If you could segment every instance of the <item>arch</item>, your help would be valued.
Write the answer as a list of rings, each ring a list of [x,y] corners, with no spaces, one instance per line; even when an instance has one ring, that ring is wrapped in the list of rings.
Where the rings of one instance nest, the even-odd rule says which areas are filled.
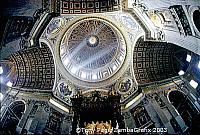
[[[11,103],[9,106],[10,109],[13,110],[14,113],[19,115],[20,116],[18,113],[20,113],[20,110],[24,110],[22,112],[24,113],[26,111],[26,107],[25,103],[26,105],[25,101],[21,100],[17,100],[17,101]]]
[[[3,133],[4,134],[15,134],[16,128],[26,109],[26,105],[24,101],[20,100],[19,101],[15,101],[10,104],[7,109],[4,116],[2,117],[1,122],[2,126],[0,127],[3,129],[0,129]]]
[[[44,45],[40,48],[36,47],[27,49],[25,50],[19,51],[13,54],[12,57],[15,61],[16,66],[17,78],[15,82],[13,82],[13,87],[20,88],[21,88],[21,90],[25,89],[29,89],[31,91],[35,90],[44,91],[52,91],[53,85],[54,85],[55,73],[55,68],[52,54],[50,50],[47,46]]]
[[[183,119],[185,123],[189,128],[189,132],[193,132],[193,129],[194,131],[196,125],[193,124],[196,122],[195,116],[196,117],[198,113],[197,113],[195,108],[192,103],[189,99],[186,94],[181,91],[175,90],[174,91],[170,91],[168,94],[168,98],[169,100],[181,116]]]
[[[169,101],[173,104],[173,106],[177,109],[179,103],[184,102],[185,99],[187,98],[185,94],[182,92],[175,90],[177,91],[173,91],[169,92],[168,97]]]
[[[145,41],[143,37],[140,37],[136,43],[134,47],[133,54],[133,68],[134,74],[138,84],[141,85],[158,81],[164,80],[178,75],[179,70],[184,70],[185,72],[188,67],[186,60],[185,60],[188,50],[177,45],[165,42]]]
[[[193,21],[195,26],[200,33],[200,10],[195,10],[193,13]]]
[[[50,45],[49,41],[48,41],[44,39],[40,38],[39,41],[40,47],[45,46],[48,48],[49,48],[49,49],[51,53],[53,58],[54,68],[54,81],[52,90],[53,92],[56,88],[57,84],[56,81],[57,83],[57,78],[58,72],[57,74],[58,70],[57,72],[57,67],[55,63],[56,63],[55,60],[55,55],[53,50],[51,46]]]

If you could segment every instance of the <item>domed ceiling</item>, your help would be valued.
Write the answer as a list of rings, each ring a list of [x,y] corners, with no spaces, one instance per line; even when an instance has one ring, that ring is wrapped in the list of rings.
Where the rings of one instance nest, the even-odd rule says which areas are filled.
[[[92,82],[101,81],[107,79],[115,74],[119,69],[123,63],[126,56],[126,46],[125,41],[122,35],[116,27],[106,20],[94,17],[87,17],[89,18],[82,19],[76,22],[71,26],[67,30],[64,35],[61,42],[60,49],[60,54],[61,60],[66,70],[73,76],[81,80],[86,81]]]
[[[132,54],[134,43],[137,39],[138,33],[141,33],[143,30],[130,15],[123,12],[116,14],[109,13],[106,15],[102,14],[69,16],[54,17],[49,23],[41,36],[39,40],[40,43],[48,45],[53,55],[55,66],[55,81],[53,91],[54,96],[63,101],[68,105],[73,106],[70,98],[80,93],[86,96],[93,91],[99,91],[103,95],[108,95],[111,91],[119,93],[123,95],[122,102],[125,102],[126,99],[137,91],[137,86],[132,67]]]

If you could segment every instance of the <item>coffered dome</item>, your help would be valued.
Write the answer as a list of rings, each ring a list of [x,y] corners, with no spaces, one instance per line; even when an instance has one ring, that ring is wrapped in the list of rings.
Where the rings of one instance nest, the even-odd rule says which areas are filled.
[[[87,17],[89,18],[82,19],[73,24],[66,32],[62,39],[60,49],[60,54],[61,60],[66,70],[72,75],[77,78],[81,80],[92,82],[101,81],[106,79],[114,75],[119,69],[123,63],[126,55],[126,46],[125,41],[122,35],[115,26],[114,26],[109,22],[103,19],[98,18],[94,17]]]

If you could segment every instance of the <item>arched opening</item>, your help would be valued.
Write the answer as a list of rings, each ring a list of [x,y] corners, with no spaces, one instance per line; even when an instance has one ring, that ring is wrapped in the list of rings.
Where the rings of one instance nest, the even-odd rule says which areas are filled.
[[[173,77],[178,76],[178,72],[181,70],[186,71],[190,63],[186,62],[186,57],[189,51],[186,49],[174,44],[163,42],[144,41],[144,37],[142,37],[138,39],[134,48],[133,55],[133,64],[134,74],[137,81],[139,85],[143,85],[149,83],[160,81]]]
[[[198,118],[196,110],[191,102],[185,94],[179,91],[171,91],[168,96],[169,100],[179,113],[185,122],[185,123],[189,128],[189,132],[191,133],[195,131],[196,129],[197,131],[197,125],[194,123],[197,123],[197,116]]]
[[[193,19],[195,26],[198,30],[200,33],[200,10],[195,10],[193,13]]]
[[[16,64],[16,69],[17,77],[13,82],[13,87],[24,88],[29,89],[48,90],[52,90],[54,84],[55,76],[55,69],[54,62],[51,50],[44,44],[42,44],[41,48],[35,47],[36,48],[31,48],[24,50],[19,51],[13,54],[9,57],[9,60],[14,61],[15,66]]]
[[[14,102],[8,107],[6,112],[4,116],[2,117],[1,122],[2,122],[1,125],[2,125],[1,128],[3,129],[0,129],[1,130],[3,134],[16,134],[16,128],[22,116],[25,111],[25,103],[22,101],[16,101]]]

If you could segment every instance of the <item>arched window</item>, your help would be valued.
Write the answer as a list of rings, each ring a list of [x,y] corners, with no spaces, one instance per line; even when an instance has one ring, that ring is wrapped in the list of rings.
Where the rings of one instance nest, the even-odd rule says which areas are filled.
[[[25,111],[25,103],[22,101],[16,101],[14,102],[7,108],[6,112],[3,116],[1,120],[2,124],[1,122],[2,126],[0,127],[3,129],[0,129],[3,133],[4,134],[15,134],[16,128],[22,116]]]

